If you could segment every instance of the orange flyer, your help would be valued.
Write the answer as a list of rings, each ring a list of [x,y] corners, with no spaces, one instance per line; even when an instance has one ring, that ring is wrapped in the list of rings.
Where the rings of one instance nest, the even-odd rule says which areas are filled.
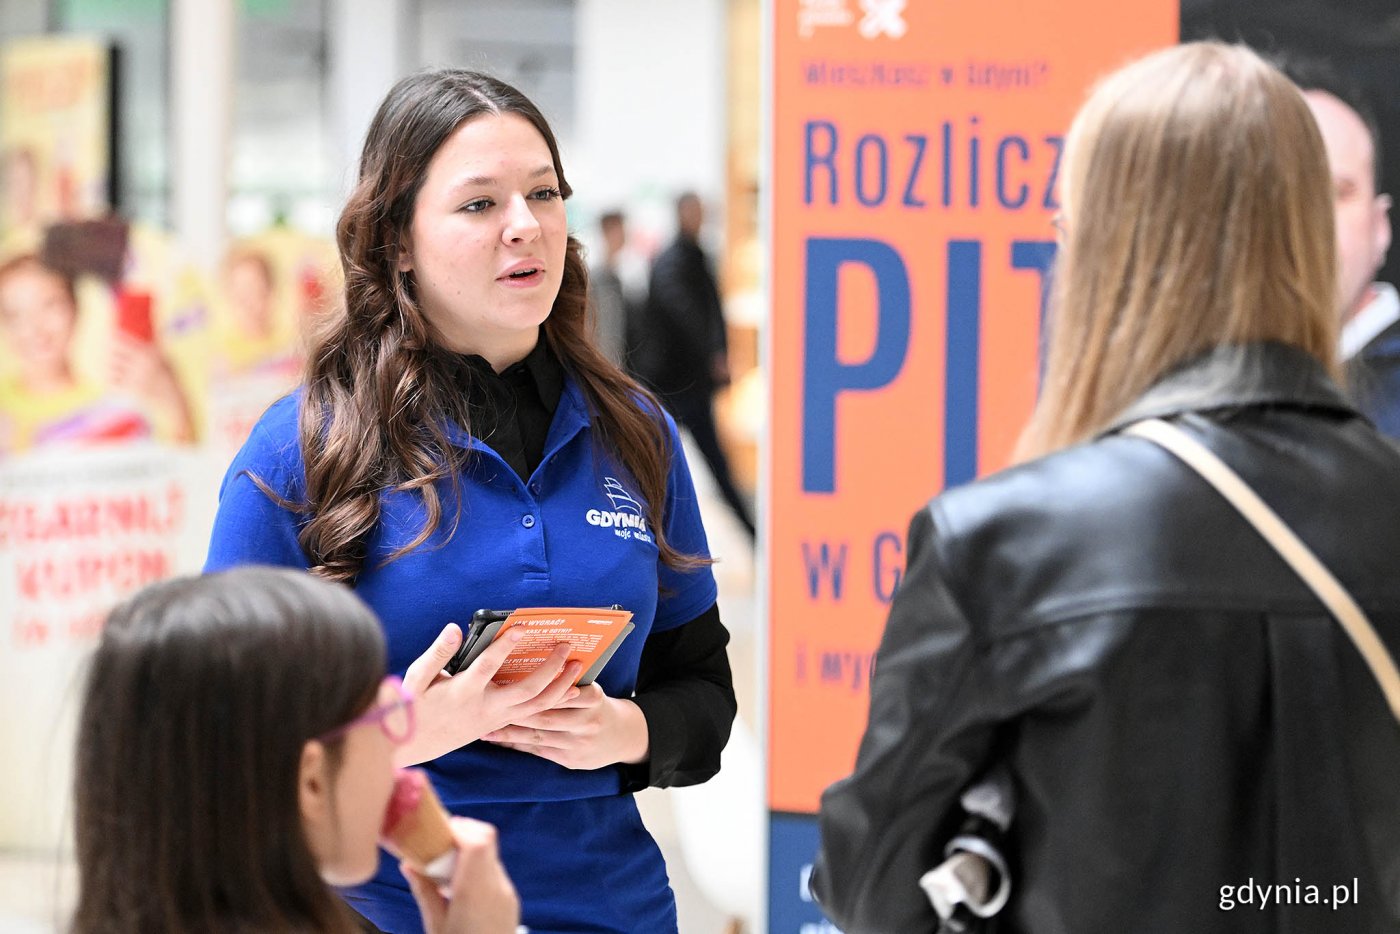
[[[583,685],[591,683],[633,627],[631,611],[599,608],[548,607],[516,609],[501,625],[492,641],[514,628],[523,627],[527,633],[503,663],[492,682],[500,685],[515,683],[540,668],[556,644],[567,642],[572,647],[568,660],[581,662],[582,674],[577,683]]]

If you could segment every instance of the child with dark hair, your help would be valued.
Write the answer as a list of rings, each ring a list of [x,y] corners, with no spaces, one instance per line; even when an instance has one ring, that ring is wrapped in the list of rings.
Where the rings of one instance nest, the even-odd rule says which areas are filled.
[[[112,612],[88,674],[79,730],[75,791],[80,896],[72,926],[74,934],[170,934],[182,932],[354,932],[360,922],[329,887],[363,882],[378,866],[377,842],[394,786],[393,750],[414,733],[412,697],[397,679],[385,677],[386,652],[378,620],[348,589],[293,571],[251,567],[214,575],[173,580],[148,587]],[[454,817],[451,830],[459,852],[449,902],[427,880],[406,869],[427,932],[514,934],[519,916],[519,903],[497,855],[494,831],[488,824]],[[510,647],[503,639],[463,675],[489,682]],[[412,678],[434,677],[431,657],[408,674]]]

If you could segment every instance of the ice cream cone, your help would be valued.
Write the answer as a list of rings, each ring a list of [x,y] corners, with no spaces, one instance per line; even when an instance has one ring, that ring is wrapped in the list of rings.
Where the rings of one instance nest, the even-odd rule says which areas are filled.
[[[456,850],[447,812],[437,796],[426,774],[421,769],[402,769],[398,773],[381,832],[381,841],[385,849],[417,871],[443,882],[450,881],[452,861],[443,857],[455,856]]]

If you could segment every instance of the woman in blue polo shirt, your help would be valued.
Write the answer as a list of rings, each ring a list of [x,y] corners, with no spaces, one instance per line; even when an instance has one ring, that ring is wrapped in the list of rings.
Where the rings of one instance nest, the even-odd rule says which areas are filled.
[[[398,763],[423,762],[449,809],[498,825],[503,859],[520,893],[525,923],[535,932],[663,932],[676,930],[674,902],[660,853],[639,819],[631,793],[643,787],[698,783],[715,774],[736,708],[706,543],[687,465],[672,420],[594,346],[587,311],[586,266],[568,230],[563,201],[570,194],[552,132],[538,110],[519,91],[479,73],[451,70],[412,75],[394,86],[369,127],[358,182],[337,225],[346,280],[345,306],[311,346],[305,385],[267,411],[225,478],[208,561],[209,570],[245,563],[294,565],[351,585],[382,619],[395,672],[429,653],[407,676],[418,692],[419,730]],[[615,604],[631,609],[636,627],[594,684],[539,714],[525,697],[475,678],[432,676],[457,647],[461,624],[478,608]],[[345,894],[353,906],[386,932],[422,930],[407,884],[387,858],[375,880]]]

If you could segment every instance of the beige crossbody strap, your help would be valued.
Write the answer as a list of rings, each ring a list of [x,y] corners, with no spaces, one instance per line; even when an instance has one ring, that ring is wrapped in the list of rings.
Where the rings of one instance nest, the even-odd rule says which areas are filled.
[[[1123,433],[1145,438],[1168,450],[1190,466],[1221,493],[1257,530],[1314,592],[1337,620],[1360,652],[1385,695],[1392,714],[1400,721],[1400,672],[1363,611],[1343,586],[1284,522],[1234,471],[1210,450],[1178,427],[1159,419],[1149,419],[1130,425]]]

